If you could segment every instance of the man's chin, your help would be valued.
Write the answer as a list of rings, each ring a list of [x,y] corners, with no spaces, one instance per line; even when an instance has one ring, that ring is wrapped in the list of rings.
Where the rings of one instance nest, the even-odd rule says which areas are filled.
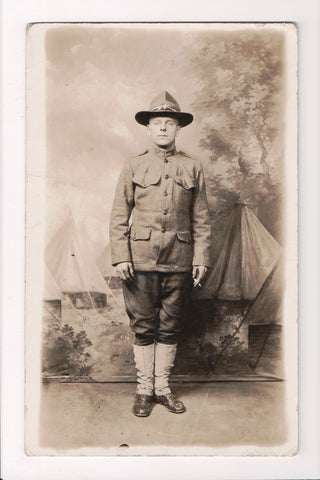
[[[155,142],[158,147],[163,148],[168,148],[172,146],[173,146],[174,143],[173,142],[169,142],[165,141],[165,138],[162,142],[162,140]]]

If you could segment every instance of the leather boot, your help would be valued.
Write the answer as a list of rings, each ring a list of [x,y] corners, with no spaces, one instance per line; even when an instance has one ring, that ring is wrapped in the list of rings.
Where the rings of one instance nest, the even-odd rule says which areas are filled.
[[[164,405],[170,412],[178,414],[180,413],[184,413],[186,411],[186,407],[184,405],[181,401],[177,399],[173,393],[168,393],[170,394],[162,395],[155,395],[155,402]]]
[[[172,413],[182,413],[186,411],[184,404],[174,396],[169,387],[169,377],[172,366],[173,367],[177,349],[177,345],[171,345],[160,343],[156,343],[155,348],[155,371],[154,369],[155,381],[154,386],[155,392],[155,396],[154,398],[155,402],[162,404]]]
[[[154,384],[154,344],[143,346],[135,345],[133,346],[135,362],[137,371],[137,382],[138,382],[136,395],[133,410],[134,415],[141,417],[149,416],[151,412]]]
[[[136,394],[135,401],[133,407],[133,412],[135,416],[142,417],[146,417],[150,415],[151,411],[152,404],[153,398],[152,396],[141,394]]]

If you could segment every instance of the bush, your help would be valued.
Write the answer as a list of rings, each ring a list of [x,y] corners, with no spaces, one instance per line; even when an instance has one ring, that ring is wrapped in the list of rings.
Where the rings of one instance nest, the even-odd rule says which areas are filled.
[[[49,325],[43,335],[43,369],[49,373],[84,376],[89,375],[92,367],[89,363],[90,353],[85,350],[92,345],[84,329],[75,335],[74,328],[67,324],[61,325]]]

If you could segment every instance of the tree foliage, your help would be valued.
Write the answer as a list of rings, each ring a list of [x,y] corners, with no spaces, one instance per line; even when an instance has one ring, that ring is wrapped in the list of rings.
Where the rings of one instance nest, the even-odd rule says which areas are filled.
[[[276,33],[234,32],[221,34],[218,39],[207,37],[200,52],[192,61],[192,68],[202,83],[193,106],[194,110],[202,120],[202,135],[199,146],[210,152],[208,191],[212,211],[220,210],[224,205],[241,200],[257,208],[267,201],[278,198],[280,194],[281,160],[283,147],[282,143],[283,79],[283,43],[282,36]]]

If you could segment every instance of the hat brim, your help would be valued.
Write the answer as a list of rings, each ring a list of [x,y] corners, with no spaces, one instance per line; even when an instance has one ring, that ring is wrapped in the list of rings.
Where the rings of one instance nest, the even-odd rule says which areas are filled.
[[[149,124],[150,118],[155,117],[170,117],[175,118],[179,121],[179,126],[184,127],[192,123],[193,119],[193,115],[189,113],[183,112],[177,112],[167,111],[161,110],[163,111],[142,111],[138,112],[135,116],[136,121],[140,124],[146,126]]]

